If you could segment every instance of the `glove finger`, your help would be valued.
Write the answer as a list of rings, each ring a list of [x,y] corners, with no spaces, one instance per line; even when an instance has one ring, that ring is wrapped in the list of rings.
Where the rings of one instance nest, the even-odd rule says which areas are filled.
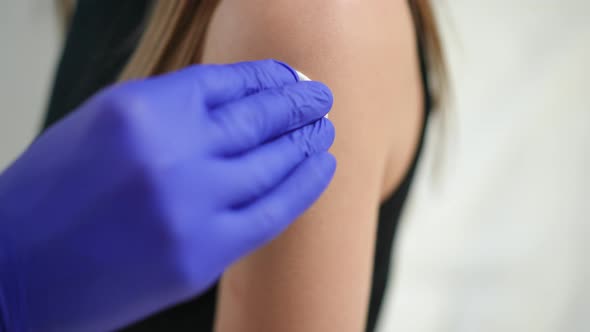
[[[318,153],[325,152],[332,146],[335,136],[334,125],[327,119],[321,119],[313,123],[284,135],[246,154],[233,158],[229,162],[229,169],[223,172],[232,179],[227,181],[231,187],[227,190],[229,203],[233,206],[246,204],[251,202],[278,185],[300,164],[307,158]]]
[[[213,150],[220,155],[225,156],[239,154],[254,148],[261,144],[284,134],[292,130],[316,121],[326,115],[332,107],[333,99],[331,92],[328,87],[318,82],[302,82],[261,92],[238,101],[226,104],[214,110],[211,114],[213,124]]]
[[[245,207],[228,213],[215,221],[215,227],[224,234],[226,239],[234,239],[228,243],[236,246],[233,250],[242,255],[270,241],[284,231],[288,226],[317,200],[327,187],[335,173],[336,163],[335,159],[328,151],[313,156],[305,160],[286,180],[265,196]]]
[[[168,113],[189,114],[194,114],[194,110],[199,108],[204,109],[213,108],[222,104],[240,99],[267,89],[275,88],[294,83],[299,80],[297,72],[284,63],[273,60],[260,61],[221,65],[196,65],[174,72],[142,80],[134,81],[122,86],[134,88],[137,94],[149,99],[150,103],[157,105]]]
[[[274,88],[297,82],[298,78],[296,71],[284,63],[274,60],[262,60],[264,61],[246,62],[224,65],[208,65],[196,66],[194,72],[194,79],[198,82],[198,86],[207,106],[214,107],[254,94],[267,89]]]

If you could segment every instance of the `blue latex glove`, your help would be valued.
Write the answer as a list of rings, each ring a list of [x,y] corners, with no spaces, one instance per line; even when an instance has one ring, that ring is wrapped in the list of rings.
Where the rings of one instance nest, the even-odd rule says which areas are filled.
[[[318,198],[333,176],[336,161],[327,151],[334,139],[334,129],[329,120],[322,118],[332,106],[332,95],[328,88],[318,82],[298,82],[294,72],[283,64],[271,60],[230,65],[198,66],[155,78],[118,85],[99,93],[74,113],[44,133],[0,178],[0,303],[4,331],[64,331],[109,330],[119,328],[167,307],[195,296],[212,284],[230,263],[275,237]]]

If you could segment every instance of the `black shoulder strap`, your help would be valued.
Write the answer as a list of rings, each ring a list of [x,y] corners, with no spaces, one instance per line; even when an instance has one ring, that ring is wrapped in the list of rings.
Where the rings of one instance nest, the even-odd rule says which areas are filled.
[[[115,81],[118,74],[122,69],[135,47],[141,33],[142,24],[150,4],[150,0],[79,0],[74,14],[54,80],[54,84],[43,126],[44,129],[62,118],[99,90]]]

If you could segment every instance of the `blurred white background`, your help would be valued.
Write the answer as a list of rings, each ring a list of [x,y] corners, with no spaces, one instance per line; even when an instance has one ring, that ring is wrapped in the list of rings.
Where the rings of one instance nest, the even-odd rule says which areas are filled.
[[[0,164],[0,169],[4,169],[29,143],[35,136],[40,127],[42,118],[46,105],[55,64],[61,43],[62,34],[54,6],[54,1],[48,0],[0,0]]]
[[[380,331],[431,332],[552,331],[590,331],[590,265],[586,254],[590,251],[590,102],[587,94],[590,71],[590,2],[585,0],[559,0],[483,1],[449,0],[437,3],[456,96],[454,106],[433,118],[426,150],[404,219],[394,259],[395,274],[381,316]],[[0,7],[0,169],[22,151],[38,131],[61,42],[61,31],[51,0],[2,0]]]
[[[448,0],[434,2],[437,6],[456,96],[454,106],[446,111],[446,123],[438,116],[433,118],[428,144],[405,216],[396,249],[393,287],[389,288],[380,331],[429,332],[491,332],[504,331],[533,332],[590,331],[590,130],[590,100],[588,96],[588,80],[590,76],[590,0],[490,0],[486,1]]]

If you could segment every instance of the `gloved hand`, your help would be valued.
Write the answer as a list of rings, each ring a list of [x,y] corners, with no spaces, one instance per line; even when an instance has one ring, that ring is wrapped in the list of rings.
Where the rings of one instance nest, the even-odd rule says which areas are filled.
[[[332,106],[332,95],[327,87],[318,82],[298,82],[293,69],[271,60],[231,65],[197,66],[156,78],[122,84],[101,92],[60,123],[46,131],[0,178],[0,304],[5,331],[76,331],[116,329],[203,292],[236,259],[275,237],[316,200],[331,180],[336,162],[327,151],[334,139],[334,129],[329,120],[322,118]]]

